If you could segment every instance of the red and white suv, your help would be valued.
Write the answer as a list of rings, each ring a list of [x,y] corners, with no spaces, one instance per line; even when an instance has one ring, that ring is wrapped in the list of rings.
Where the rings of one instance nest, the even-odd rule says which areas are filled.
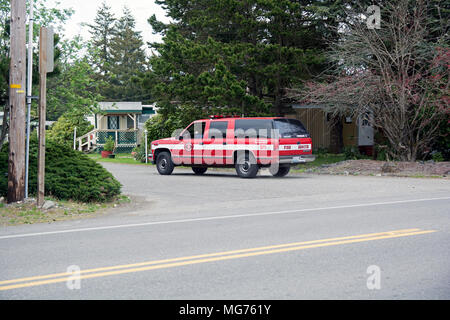
[[[243,178],[254,178],[261,167],[268,167],[273,176],[283,177],[289,173],[291,165],[313,161],[315,158],[312,154],[312,141],[309,134],[300,121],[293,119],[273,117],[267,118],[225,118],[215,117],[211,119],[195,121],[175,137],[153,141],[151,145],[151,153],[150,158],[157,167],[158,172],[162,175],[170,175],[173,171],[175,166],[191,166],[195,174],[204,174],[208,167],[235,167],[238,175]]]

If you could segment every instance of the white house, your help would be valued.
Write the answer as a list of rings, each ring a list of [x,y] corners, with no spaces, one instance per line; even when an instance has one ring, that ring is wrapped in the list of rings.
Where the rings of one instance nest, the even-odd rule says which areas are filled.
[[[99,102],[98,107],[99,111],[95,114],[87,118],[94,127],[94,130],[83,136],[78,138],[77,146],[80,151],[91,151],[94,149],[102,150],[106,140],[110,137],[115,141],[116,153],[128,153],[140,143],[143,134],[144,126],[146,121],[157,114],[157,109],[155,105],[144,105],[140,102]]]

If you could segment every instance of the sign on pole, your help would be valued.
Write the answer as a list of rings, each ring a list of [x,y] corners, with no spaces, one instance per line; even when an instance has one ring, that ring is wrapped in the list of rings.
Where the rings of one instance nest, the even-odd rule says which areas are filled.
[[[52,27],[47,27],[46,30],[46,72],[49,73],[54,71],[54,32]]]

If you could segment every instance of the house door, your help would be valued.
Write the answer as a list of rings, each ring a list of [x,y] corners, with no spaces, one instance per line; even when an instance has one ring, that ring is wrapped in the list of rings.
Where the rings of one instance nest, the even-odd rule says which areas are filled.
[[[108,130],[119,130],[119,116],[108,116],[108,121],[107,126],[108,124]],[[115,132],[108,132],[108,138],[111,137],[115,140]]]
[[[374,144],[374,130],[370,123],[371,118],[370,120],[371,114],[367,113],[359,117],[358,130],[358,145],[361,146],[373,146]]]

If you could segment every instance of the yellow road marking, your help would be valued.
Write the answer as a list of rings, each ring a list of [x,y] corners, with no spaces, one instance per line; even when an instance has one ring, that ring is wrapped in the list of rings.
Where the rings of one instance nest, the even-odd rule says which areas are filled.
[[[254,248],[236,250],[207,254],[153,261],[99,268],[82,270],[78,279],[86,279],[116,275],[167,268],[211,262],[235,259],[263,255],[278,253],[345,244],[362,242],[400,237],[424,234],[436,232],[436,230],[405,229],[401,230],[342,237],[300,242]],[[71,273],[59,273],[54,274],[0,281],[0,291],[63,282],[65,282],[74,275]],[[26,282],[12,285],[4,285],[19,282]]]
[[[377,236],[388,235],[418,231],[421,230],[416,228],[414,229],[408,229],[386,232],[366,234],[359,235],[316,240],[284,244],[260,247],[256,248],[244,249],[206,254],[198,255],[176,258],[145,262],[98,268],[83,270],[79,273],[83,274],[111,270],[135,267],[139,267],[147,265],[151,265],[164,263],[203,258],[217,256],[256,251],[279,248],[293,246],[303,245],[340,240]],[[73,274],[64,272],[66,273],[61,273],[30,277],[10,280],[0,281],[0,285],[8,284],[11,283],[28,281],[67,276],[71,276]]]

